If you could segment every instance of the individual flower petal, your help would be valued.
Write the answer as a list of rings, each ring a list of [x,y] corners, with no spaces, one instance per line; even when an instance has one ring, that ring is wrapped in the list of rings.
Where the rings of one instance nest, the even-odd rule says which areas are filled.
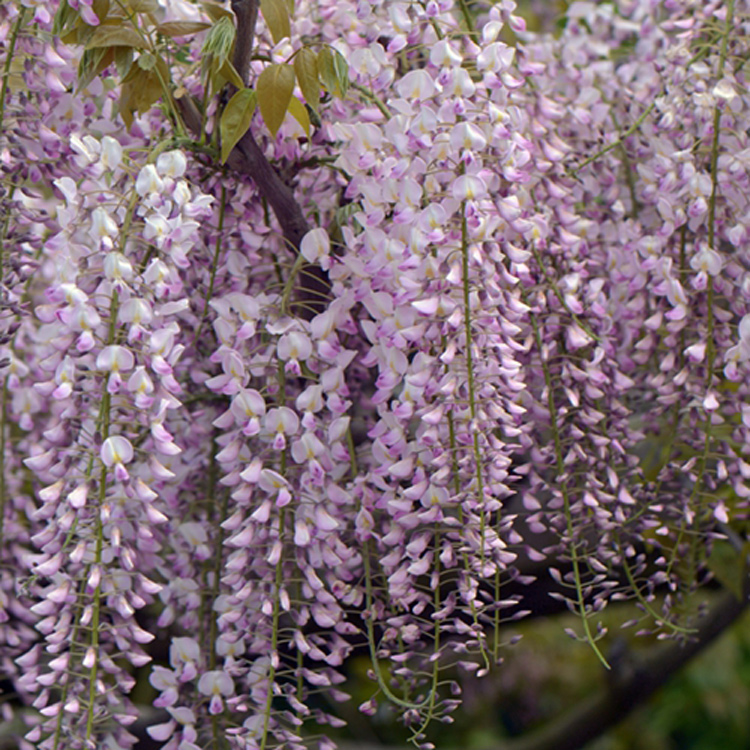
[[[330,250],[330,239],[325,229],[321,228],[316,228],[306,233],[302,239],[300,246],[300,252],[307,261],[312,264],[318,264],[322,260],[328,257]]]
[[[121,144],[114,138],[110,136],[104,136],[101,141],[101,151],[100,160],[102,164],[106,169],[113,170],[117,168],[121,162],[123,153]]]
[[[200,647],[195,639],[187,637],[173,637],[170,646],[170,663],[173,667],[177,667],[183,664],[199,660],[200,656]]]
[[[415,99],[421,101],[430,98],[436,92],[436,88],[434,80],[426,70],[422,69],[409,71],[397,84],[396,87],[398,94],[406,99]]]
[[[458,201],[475,200],[487,196],[487,188],[485,182],[479,177],[475,175],[460,175],[453,183],[451,190],[453,197]]]
[[[172,150],[161,154],[157,157],[156,166],[156,170],[160,176],[165,177],[178,178],[183,176],[187,168],[187,160],[184,154],[178,150]]]
[[[163,181],[153,164],[148,164],[141,169],[136,180],[136,191],[142,198],[150,194],[162,192],[164,185]]]
[[[219,670],[211,670],[203,674],[198,683],[198,691],[202,694],[208,696],[212,695],[217,696],[217,695],[230,696],[234,693],[234,683],[232,679],[226,672]]]
[[[304,361],[308,359],[312,353],[312,344],[307,334],[299,331],[292,331],[282,336],[277,345],[277,352],[280,359],[284,361],[291,359]]]
[[[133,353],[125,347],[118,345],[111,345],[104,348],[97,357],[97,369],[113,372],[129,371],[133,368],[135,361]]]
[[[102,445],[100,453],[101,459],[105,466],[111,467],[117,464],[127,464],[132,460],[134,453],[133,447],[129,440],[118,435],[107,438]]]
[[[265,427],[270,433],[274,433],[290,435],[296,434],[299,428],[299,418],[293,410],[287,407],[278,407],[270,410],[267,415],[265,421]]]
[[[117,236],[118,232],[118,227],[115,221],[109,215],[105,209],[101,207],[97,207],[92,213],[91,224],[91,232],[93,237],[97,239],[105,238],[112,238]]]

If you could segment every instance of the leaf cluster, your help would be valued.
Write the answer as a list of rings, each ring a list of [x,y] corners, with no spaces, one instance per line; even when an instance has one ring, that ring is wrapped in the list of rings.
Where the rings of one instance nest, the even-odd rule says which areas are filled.
[[[285,63],[270,63],[261,72],[253,88],[249,88],[232,62],[236,41],[236,28],[233,14],[217,3],[202,1],[201,5],[210,22],[178,21],[159,22],[155,15],[158,8],[155,0],[126,0],[116,3],[105,0],[94,0],[93,10],[100,22],[97,27],[87,23],[80,13],[63,0],[56,14],[53,30],[65,43],[84,47],[78,73],[78,90],[83,89],[113,64],[121,81],[119,111],[129,129],[136,114],[144,114],[162,98],[173,110],[172,92],[175,87],[168,61],[179,57],[169,55],[168,40],[182,40],[201,32],[207,32],[202,46],[200,66],[206,97],[218,93],[228,84],[237,90],[222,111],[219,124],[222,164],[249,129],[257,107],[273,136],[277,134],[287,114],[295,118],[309,138],[312,120],[318,123],[322,88],[335,97],[345,97],[348,89],[348,64],[336,49],[324,45],[317,53],[309,46],[300,47]],[[291,35],[290,8],[286,0],[261,0],[260,9],[275,44]],[[293,95],[297,84],[302,95],[301,99]]]
[[[311,123],[310,114],[304,103],[292,93],[297,83],[307,105],[316,118],[319,110],[321,85],[334,96],[342,97],[346,95],[348,83],[348,65],[339,51],[324,46],[317,54],[308,47],[302,47],[294,56],[292,63],[269,64],[259,76],[254,90],[243,86],[231,98],[223,112],[220,120],[221,148],[221,160],[224,164],[232,150],[249,129],[257,105],[265,123],[273,135],[277,134],[287,114],[295,117],[309,138]]]

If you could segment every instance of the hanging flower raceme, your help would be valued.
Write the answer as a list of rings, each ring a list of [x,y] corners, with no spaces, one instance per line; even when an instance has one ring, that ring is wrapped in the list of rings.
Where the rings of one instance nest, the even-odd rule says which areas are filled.
[[[130,27],[106,4],[68,1],[55,18],[40,3],[5,3],[0,10],[0,47],[11,76],[1,115],[2,244],[14,250],[2,261],[2,407],[5,454],[0,457],[0,606],[0,640],[9,645],[15,690],[32,709],[24,742],[33,748],[133,747],[135,672],[169,645],[169,656],[147,670],[162,716],[148,731],[153,740],[184,750],[225,742],[236,748],[301,747],[317,725],[341,723],[320,709],[319,691],[338,702],[346,659],[355,646],[368,645],[375,691],[398,706],[421,744],[432,719],[448,720],[456,704],[442,672],[454,667],[482,673],[500,662],[505,620],[524,615],[524,595],[503,596],[551,570],[556,595],[581,618],[578,634],[598,650],[597,613],[626,592],[665,635],[693,625],[654,605],[656,588],[666,584],[680,596],[705,575],[709,540],[746,511],[750,335],[747,268],[750,105],[730,61],[747,55],[746,41],[722,4],[572,3],[556,37],[528,33],[511,0],[463,14],[456,4],[300,2],[281,40],[271,18],[259,25],[249,76],[262,104],[249,123],[259,149],[290,186],[287,221],[258,181],[237,172],[246,144],[219,165],[211,149],[229,141],[235,99],[218,106],[212,87],[231,68],[212,69],[231,18],[211,24],[202,53],[190,40],[174,47],[168,20],[200,20],[194,5],[171,1]],[[261,76],[293,74],[318,123],[298,101],[268,139]],[[116,18],[132,47],[100,47]],[[88,39],[81,64],[57,36]],[[206,104],[195,125],[186,115],[193,101]],[[321,70],[324,98],[304,74]],[[213,128],[190,142],[191,126]],[[735,0],[735,20],[750,8]],[[166,89],[163,109],[150,105]]]

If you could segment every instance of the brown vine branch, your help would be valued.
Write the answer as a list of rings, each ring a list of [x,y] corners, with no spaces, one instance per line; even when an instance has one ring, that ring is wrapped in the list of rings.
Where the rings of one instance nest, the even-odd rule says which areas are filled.
[[[255,30],[258,13],[258,0],[232,0],[231,5],[237,21],[237,25],[233,63],[235,68],[246,85],[249,81],[250,64],[254,42]]]
[[[298,255],[302,238],[310,228],[291,187],[285,183],[263,153],[252,132],[248,131],[235,147],[227,161],[227,166],[234,171],[252,178],[262,196],[271,208],[280,226],[287,245]],[[329,296],[330,284],[327,273],[317,266],[305,266],[300,270],[294,306],[302,318],[310,319],[324,310]],[[232,7],[237,20],[237,28],[233,64],[243,80],[248,81],[258,10],[258,0],[232,0]],[[177,100],[185,125],[198,136],[201,130],[201,116],[191,99],[185,96]]]
[[[250,176],[256,184],[262,196],[266,199],[282,229],[283,236],[290,247],[298,254],[302,238],[310,228],[292,190],[282,179],[266,158],[254,137],[252,131],[248,130],[230,155],[228,162],[230,168]],[[244,81],[248,80],[258,12],[258,0],[232,0],[232,7],[237,19],[237,29],[233,62],[235,67]],[[324,310],[330,288],[330,283],[326,273],[318,266],[305,266],[300,270],[297,292],[297,301],[301,317],[309,319]]]

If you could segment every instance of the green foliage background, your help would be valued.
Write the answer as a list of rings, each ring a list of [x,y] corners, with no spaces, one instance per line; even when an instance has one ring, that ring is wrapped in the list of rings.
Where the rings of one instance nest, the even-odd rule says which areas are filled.
[[[455,724],[431,726],[427,733],[438,749],[482,750],[491,746],[498,747],[503,739],[521,735],[556,718],[582,699],[601,689],[606,677],[598,660],[587,645],[573,642],[562,630],[577,623],[576,617],[564,615],[513,626],[512,631],[524,636],[520,643],[507,649],[505,662],[491,677],[462,679],[464,703],[455,716]],[[750,746],[750,611],[617,728],[587,746],[586,750],[747,750]],[[373,696],[373,682],[366,677],[366,659],[352,664],[349,691],[353,697],[343,712],[350,726],[339,736],[366,742],[404,745],[409,735],[395,720],[392,712],[384,705],[371,720],[357,713],[356,706]],[[635,638],[631,629],[607,636],[608,644],[620,639],[625,647],[637,650],[656,646],[649,639]],[[611,615],[603,617],[615,627],[624,615],[613,606]]]

